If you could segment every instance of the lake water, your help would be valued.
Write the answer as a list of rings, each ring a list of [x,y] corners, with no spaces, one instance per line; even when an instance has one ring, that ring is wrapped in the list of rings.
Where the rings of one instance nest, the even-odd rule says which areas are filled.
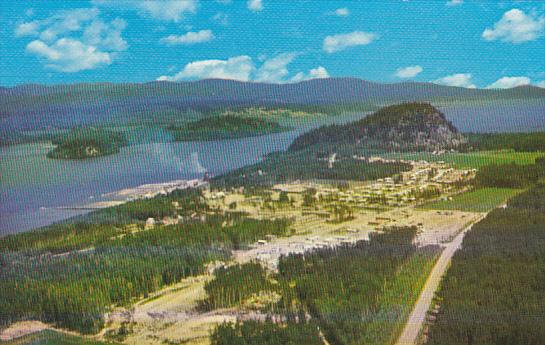
[[[148,183],[164,182],[179,179],[191,179],[202,177],[205,170],[214,175],[258,162],[263,156],[271,152],[285,149],[298,134],[298,130],[265,136],[223,141],[204,142],[151,143],[124,147],[118,154],[89,160],[77,161],[53,160],[47,158],[46,153],[50,149],[47,144],[33,144],[2,147],[0,153],[2,161],[0,191],[0,234],[14,233],[49,224],[84,212],[80,211],[53,209],[56,207],[83,204],[102,200],[102,194]]]
[[[80,205],[103,200],[102,194],[150,183],[157,183],[180,179],[191,179],[203,176],[203,169],[214,175],[258,162],[267,153],[286,149],[294,138],[312,127],[301,127],[294,131],[243,139],[208,142],[151,143],[127,146],[115,155],[80,161],[51,160],[45,156],[50,147],[46,144],[19,145],[0,148],[0,235],[19,232],[46,225],[86,211],[60,210],[55,207]],[[534,103],[498,105],[462,105],[439,107],[456,126],[463,132],[544,130],[545,126],[545,109],[543,99]],[[339,118],[327,117],[312,126],[334,122],[347,122],[361,118],[366,114],[350,114]]]

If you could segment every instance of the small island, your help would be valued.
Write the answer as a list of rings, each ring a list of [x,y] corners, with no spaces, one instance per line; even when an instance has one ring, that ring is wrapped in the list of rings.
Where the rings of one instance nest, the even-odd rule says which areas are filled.
[[[223,116],[211,117],[203,119],[183,125],[170,125],[167,128],[173,136],[174,141],[202,141],[231,139],[264,135],[285,131],[291,129],[276,122],[260,118],[252,117],[245,117],[233,115],[221,115]]]
[[[119,152],[119,149],[127,144],[127,140],[122,133],[101,128],[76,128],[64,134],[60,134],[51,140],[56,147],[47,153],[47,157],[53,159],[86,159],[114,154]]]

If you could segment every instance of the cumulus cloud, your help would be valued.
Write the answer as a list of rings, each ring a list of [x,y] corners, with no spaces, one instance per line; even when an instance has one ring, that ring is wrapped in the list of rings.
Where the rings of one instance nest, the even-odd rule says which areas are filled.
[[[462,87],[467,88],[476,88],[476,85],[472,81],[472,75],[469,73],[457,73],[459,74],[454,74],[446,76],[442,78],[435,80],[434,83],[450,86]]]
[[[504,89],[511,88],[519,86],[528,85],[531,83],[530,79],[527,77],[502,77],[493,83],[487,86],[486,87],[486,88],[491,89]]]
[[[330,76],[328,72],[323,66],[319,66],[318,68],[312,69],[306,74],[304,72],[300,72],[295,75],[290,81],[293,82],[297,82],[314,79],[318,79],[329,78]]]
[[[189,63],[178,73],[172,76],[161,76],[157,80],[170,81],[191,80],[216,78],[237,80],[244,81],[249,81],[251,74],[255,70],[255,66],[251,58],[248,56],[241,56],[233,57],[226,60],[202,60]]]
[[[457,6],[463,4],[464,1],[462,0],[449,0],[451,1],[447,1],[446,5],[450,7]]]
[[[170,0],[166,1],[149,0],[138,2],[137,6],[139,7],[141,13],[145,16],[147,15],[154,19],[177,22],[181,21],[186,13],[195,13],[197,9],[197,1],[193,0]]]
[[[363,32],[359,31],[355,31],[350,33],[333,35],[326,37],[323,42],[323,50],[328,53],[332,53],[340,51],[350,47],[362,45],[367,45],[373,41],[378,37],[373,33]]]
[[[263,4],[262,0],[248,0],[247,3],[247,8],[250,10],[255,12],[263,10]]]
[[[341,17],[345,17],[349,15],[350,13],[349,9],[345,7],[346,8],[339,8],[335,10],[334,14]]]
[[[186,64],[180,72],[171,76],[161,76],[156,80],[171,81],[209,79],[213,78],[274,83],[282,83],[295,82],[318,78],[325,78],[329,77],[327,70],[322,66],[312,69],[307,73],[302,72],[296,73],[291,79],[288,65],[300,54],[296,53],[282,53],[268,59],[264,58],[262,64],[258,68],[251,57],[245,55],[233,57],[226,60],[206,60],[196,61]]]
[[[540,88],[545,88],[545,80],[541,81],[535,84],[535,86],[542,87]]]
[[[531,13],[527,14],[518,9],[512,9],[504,13],[504,14],[499,21],[495,23],[493,28],[486,28],[482,34],[483,38],[488,41],[499,40],[516,44],[535,40],[540,37],[543,36],[545,28],[545,16],[538,17],[537,15]]]
[[[211,41],[214,37],[214,33],[210,30],[202,30],[197,32],[188,32],[182,35],[170,35],[161,39],[160,42],[169,45],[179,45],[177,44],[188,45],[206,42]]]
[[[165,21],[179,22],[183,20],[187,14],[192,14],[196,12],[198,7],[198,0],[136,0],[130,1],[108,0],[93,0],[92,3],[97,6],[128,10],[136,10],[141,17]]]
[[[111,64],[118,53],[127,49],[128,45],[121,35],[126,26],[126,22],[122,19],[118,18],[108,22],[103,20],[100,16],[99,10],[95,8],[86,8],[60,11],[45,19],[18,24],[14,32],[17,37],[31,37],[35,39],[26,45],[26,52],[38,56],[44,63],[46,67],[65,72],[74,72],[92,69]]]
[[[30,35],[36,35],[38,34],[38,30],[40,26],[38,21],[32,21],[34,22],[30,22],[22,23],[16,26],[15,32],[15,36],[18,37]]]
[[[402,68],[397,69],[395,75],[400,78],[410,78],[414,77],[423,71],[422,67],[418,65],[414,65],[416,66],[409,66]]]
[[[262,65],[257,71],[255,81],[277,83],[282,81],[289,73],[287,66],[289,64],[294,60],[297,55],[296,53],[284,53],[276,56],[272,58],[265,60]]]
[[[88,45],[76,40],[65,38],[57,40],[54,44],[49,45],[40,40],[35,40],[29,43],[26,48],[27,52],[38,55],[46,60],[46,67],[65,72],[75,72],[83,70],[93,69],[103,65],[108,65],[112,63],[112,58],[110,53],[100,51],[94,46]]]

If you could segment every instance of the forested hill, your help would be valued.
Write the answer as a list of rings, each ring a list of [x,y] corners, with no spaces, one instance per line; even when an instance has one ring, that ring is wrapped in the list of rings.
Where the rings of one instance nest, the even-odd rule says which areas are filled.
[[[403,150],[431,150],[455,148],[463,144],[467,141],[439,110],[427,103],[403,103],[382,108],[362,120],[342,125],[325,126],[309,132],[295,139],[288,150],[294,151],[306,148],[313,145],[320,144],[338,143],[373,148]]]
[[[26,129],[90,124],[99,124],[104,122],[149,119],[174,114],[178,116],[182,112],[190,110],[201,112],[235,107],[272,106],[276,107],[327,106],[344,107],[355,104],[387,104],[406,101],[477,101],[534,100],[545,99],[545,89],[531,86],[524,86],[504,90],[470,89],[432,84],[411,82],[392,84],[376,83],[354,78],[326,78],[286,84],[271,84],[214,79],[189,82],[109,83],[49,85],[30,84],[7,88],[0,86],[0,118],[5,119],[4,125],[13,129]]]

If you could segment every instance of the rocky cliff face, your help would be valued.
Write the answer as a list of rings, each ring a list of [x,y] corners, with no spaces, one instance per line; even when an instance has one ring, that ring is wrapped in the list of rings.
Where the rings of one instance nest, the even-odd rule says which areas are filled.
[[[467,141],[450,122],[446,119],[444,115],[434,107],[426,103],[404,103],[382,108],[373,114],[359,121],[340,126],[329,126],[320,128],[305,134],[295,140],[290,149],[297,150],[316,144],[333,143],[351,144],[364,147],[391,150],[421,150],[429,151],[456,148],[463,144]]]

